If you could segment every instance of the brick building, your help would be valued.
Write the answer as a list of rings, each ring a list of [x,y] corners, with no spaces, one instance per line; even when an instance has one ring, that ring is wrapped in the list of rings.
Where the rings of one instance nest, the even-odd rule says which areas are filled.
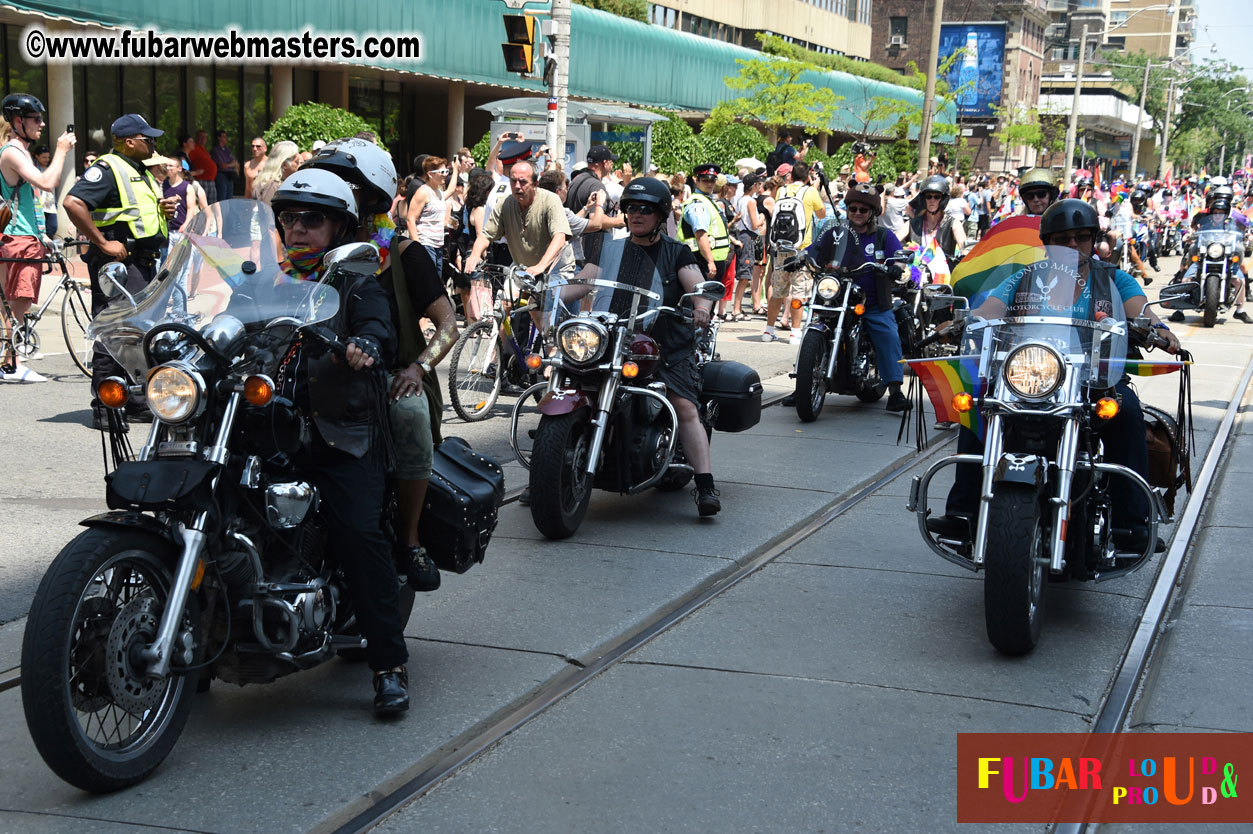
[[[944,9],[943,23],[1003,23],[1005,27],[1005,51],[1000,106],[1012,105],[1025,111],[1038,105],[1046,49],[1045,30],[1049,22],[1045,0],[948,0]],[[929,61],[930,35],[935,0],[876,0],[873,9],[870,60],[905,73],[911,61],[925,71]],[[1036,152],[1030,148],[1002,148],[994,137],[998,124],[994,117],[961,117],[958,121],[960,131],[974,157],[974,167],[986,171],[1013,171],[1036,164]]]

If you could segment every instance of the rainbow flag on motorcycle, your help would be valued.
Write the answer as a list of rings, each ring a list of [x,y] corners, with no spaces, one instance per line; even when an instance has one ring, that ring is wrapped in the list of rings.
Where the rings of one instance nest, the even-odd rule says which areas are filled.
[[[931,235],[929,240],[915,252],[914,259],[915,263],[927,266],[931,273],[931,283],[949,284],[952,277],[946,256],[937,241],[938,235]],[[915,272],[911,270],[911,280]]]
[[[1190,361],[1150,360],[1135,360],[1127,359],[1123,370],[1129,375],[1146,377],[1163,375],[1179,371],[1185,366],[1194,364]]]
[[[918,378],[927,392],[938,421],[956,423],[975,432],[981,438],[984,432],[984,423],[978,407],[978,400],[983,394],[983,387],[979,378],[979,355],[970,355],[940,358],[901,360]],[[965,412],[958,412],[953,405],[953,398],[960,393],[968,393],[975,399],[975,407]]]
[[[1045,250],[1039,235],[1039,217],[1017,216],[1008,218],[990,229],[979,243],[975,245],[953,271],[952,282],[955,293],[969,299],[971,309],[978,307],[987,297],[989,293],[1009,277],[1019,273],[1026,267],[1044,258]]]

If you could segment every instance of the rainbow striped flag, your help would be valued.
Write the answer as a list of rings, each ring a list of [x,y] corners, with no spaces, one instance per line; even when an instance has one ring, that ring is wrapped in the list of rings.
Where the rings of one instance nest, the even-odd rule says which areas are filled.
[[[935,412],[937,421],[957,423],[983,437],[984,425],[977,403],[983,392],[979,377],[979,355],[970,355],[930,359],[901,360],[920,380],[927,392]],[[976,407],[963,413],[953,408],[952,401],[955,395],[963,392],[971,394],[976,399]]]
[[[1146,377],[1164,375],[1178,371],[1186,365],[1191,365],[1193,361],[1145,360],[1135,360],[1127,359],[1125,363],[1124,371],[1129,375]]]
[[[990,292],[1011,276],[1021,273],[1024,268],[1044,258],[1045,250],[1039,235],[1039,217],[1017,216],[1006,219],[990,229],[980,241],[953,270],[952,281],[955,293],[969,299],[971,309],[976,308],[985,300]]]
[[[919,248],[915,256],[916,261],[929,267],[932,277],[932,283],[947,284],[951,282],[951,271],[946,257],[943,251],[939,246],[937,241],[938,235],[932,235],[925,245]]]

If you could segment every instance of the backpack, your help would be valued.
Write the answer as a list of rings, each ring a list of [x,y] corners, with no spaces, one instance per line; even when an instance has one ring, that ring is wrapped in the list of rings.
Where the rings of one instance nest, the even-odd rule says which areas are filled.
[[[773,176],[778,167],[784,162],[783,154],[780,148],[776,148],[767,155],[765,162],[767,170],[767,175]]]
[[[769,241],[772,251],[788,250],[794,251],[799,249],[805,236],[806,228],[806,215],[803,202],[803,197],[808,186],[804,186],[795,194],[780,198],[776,202],[769,233]]]

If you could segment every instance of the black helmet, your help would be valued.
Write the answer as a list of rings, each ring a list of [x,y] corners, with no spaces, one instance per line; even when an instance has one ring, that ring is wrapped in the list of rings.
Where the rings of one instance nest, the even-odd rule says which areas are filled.
[[[1049,206],[1041,217],[1039,235],[1047,245],[1049,236],[1060,232],[1090,229],[1096,237],[1100,230],[1100,222],[1096,210],[1088,202],[1073,198],[1058,201]]]
[[[1084,177],[1078,180],[1077,185],[1079,191],[1086,189],[1094,189],[1095,187],[1094,180],[1090,177]]]
[[[1207,196],[1206,201],[1208,210],[1212,212],[1216,211],[1225,212],[1230,212],[1234,201],[1234,190],[1229,186],[1223,185],[1213,189]]]
[[[941,175],[933,175],[924,180],[917,195],[910,201],[910,205],[913,209],[916,215],[925,210],[925,194],[929,192],[941,194],[940,208],[942,212],[949,202],[950,191],[947,179]]]
[[[671,211],[673,203],[673,198],[668,185],[654,177],[634,178],[623,191],[619,200],[619,204],[624,213],[629,203],[645,203],[657,207],[663,219],[667,212]]]
[[[6,96],[0,104],[4,119],[12,123],[16,118],[23,116],[44,114],[47,112],[42,102],[37,98],[28,94],[20,93]]]
[[[1135,210],[1139,211],[1146,205],[1149,195],[1148,191],[1142,186],[1138,185],[1130,196],[1131,204]]]
[[[859,183],[854,186],[845,194],[844,199],[846,206],[853,203],[864,205],[870,208],[874,216],[880,216],[882,209],[882,205],[880,197],[875,187],[866,183]]]

